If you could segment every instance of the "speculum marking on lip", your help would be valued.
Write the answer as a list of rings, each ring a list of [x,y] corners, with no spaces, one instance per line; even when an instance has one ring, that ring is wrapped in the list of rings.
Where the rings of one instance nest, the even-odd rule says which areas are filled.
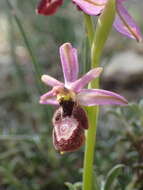
[[[65,104],[63,103],[64,106],[62,107],[61,105],[59,108],[55,113],[53,117],[53,142],[56,150],[60,151],[61,152],[69,152],[74,151],[81,147],[84,143],[85,136],[84,134],[84,130],[88,128],[88,124],[87,117],[85,112],[82,107],[75,105],[77,104],[72,104],[72,111],[70,115],[67,115],[67,109],[63,116],[63,107],[65,106]],[[68,104],[66,101],[66,107]],[[69,109],[68,107],[65,108]]]

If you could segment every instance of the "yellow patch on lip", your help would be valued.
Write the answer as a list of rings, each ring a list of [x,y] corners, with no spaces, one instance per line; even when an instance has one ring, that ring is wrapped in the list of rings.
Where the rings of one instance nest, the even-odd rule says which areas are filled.
[[[60,88],[60,89],[57,93],[57,100],[58,102],[65,101],[69,101],[70,100],[75,101],[75,96],[76,96],[74,92],[70,90],[68,90],[68,89],[64,87],[65,88]]]

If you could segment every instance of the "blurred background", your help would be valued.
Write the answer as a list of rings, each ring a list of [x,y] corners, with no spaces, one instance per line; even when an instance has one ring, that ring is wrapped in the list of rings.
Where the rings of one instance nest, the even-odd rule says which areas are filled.
[[[88,69],[85,64],[89,63],[88,48],[88,43],[85,35],[85,31],[82,16],[82,12],[78,11],[71,1],[65,1],[64,4],[54,16],[47,17],[36,15],[35,8],[38,2],[37,0],[9,0],[10,4],[5,0],[0,0],[0,7],[0,90],[0,186],[0,190],[28,190],[66,190],[65,182],[69,182],[73,183],[81,181],[83,160],[83,155],[84,147],[77,152],[60,155],[54,148],[52,144],[52,125],[51,121],[54,109],[53,107],[39,104],[39,98],[42,93],[48,91],[48,87],[41,84],[38,78],[41,74],[48,74],[63,81],[58,50],[59,46],[65,42],[70,42],[78,49],[79,55],[79,60],[81,69],[80,74],[83,74]],[[143,98],[143,44],[122,36],[113,29],[106,44],[102,58],[101,63],[104,69],[101,81],[102,88],[114,91],[123,95],[131,102],[129,106],[125,108],[107,106],[101,109],[99,125],[97,136],[97,147],[95,162],[95,170],[99,181],[104,180],[108,172],[115,164],[122,163],[126,166],[123,172],[113,186],[113,189],[120,190],[143,190]],[[142,10],[143,8],[143,0],[129,0],[126,5],[129,11],[137,22],[143,32]]]

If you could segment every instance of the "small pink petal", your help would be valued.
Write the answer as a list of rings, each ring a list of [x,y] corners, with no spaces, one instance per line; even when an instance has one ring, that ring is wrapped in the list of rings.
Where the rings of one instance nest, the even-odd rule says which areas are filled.
[[[126,9],[122,6],[121,1],[124,1],[122,0],[117,0],[116,9],[117,7],[117,15],[115,19],[114,26],[118,32],[122,33],[122,34],[127,36],[127,37],[135,39],[140,42],[141,40],[142,42],[142,36],[139,28],[136,24],[132,17],[129,14]]]
[[[42,75],[41,79],[45,84],[53,87],[56,86],[64,86],[64,84],[63,83],[48,75]]]
[[[116,0],[120,3],[127,1],[128,0]]]
[[[116,93],[110,91],[98,89],[85,89],[81,90],[79,94],[77,96],[77,102],[79,102],[79,104],[86,106],[103,105],[113,104],[114,105],[125,105],[127,104],[127,100],[123,97]]]
[[[72,0],[79,8],[80,9],[84,12],[89,15],[94,15],[96,16],[100,14],[104,8],[105,4],[106,4],[107,0]]]
[[[44,101],[42,100],[39,101],[40,104],[46,104],[55,105],[59,105],[59,104],[56,99],[52,98],[50,98]]]
[[[40,100],[46,100],[47,99],[55,96],[55,94],[53,90],[52,88],[52,90],[44,94],[40,97]]]
[[[77,79],[79,70],[78,64],[77,51],[74,47],[73,49],[72,46],[70,43],[67,43],[63,44],[60,48],[60,55],[62,66],[65,82],[66,83],[73,82]]]
[[[57,102],[56,97],[53,90],[50,91],[44,94],[40,97],[40,99],[39,103],[42,104],[47,104],[58,105],[58,100]]]
[[[81,89],[86,85],[92,80],[98,77],[101,73],[103,69],[100,67],[96,68],[95,68],[91,70],[79,79],[73,83],[72,82],[71,87],[74,91],[79,92],[80,88]]]
[[[57,10],[63,3],[63,0],[41,0],[38,5],[36,11],[38,14],[41,14],[46,16],[54,14]]]

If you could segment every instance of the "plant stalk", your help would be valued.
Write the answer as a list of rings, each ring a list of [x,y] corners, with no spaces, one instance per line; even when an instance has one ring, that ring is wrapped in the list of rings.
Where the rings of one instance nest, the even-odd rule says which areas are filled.
[[[92,23],[91,22],[91,17],[85,20],[85,23],[90,45],[91,47],[91,68],[94,68],[99,66],[101,54],[102,54],[105,43],[109,35],[115,16],[115,0],[108,0],[108,1],[104,9],[104,10],[98,19],[98,20],[95,32],[94,32]],[[84,158],[83,182],[83,190],[93,190],[95,186],[93,181],[98,181],[93,179],[94,175],[93,176],[94,170],[94,157],[96,142],[96,133],[98,121],[99,110],[99,106],[95,106],[97,107],[87,107],[89,125],[89,129],[87,130],[86,137],[85,151]],[[95,80],[97,81],[93,81],[89,84],[89,88],[99,88],[99,80]]]

